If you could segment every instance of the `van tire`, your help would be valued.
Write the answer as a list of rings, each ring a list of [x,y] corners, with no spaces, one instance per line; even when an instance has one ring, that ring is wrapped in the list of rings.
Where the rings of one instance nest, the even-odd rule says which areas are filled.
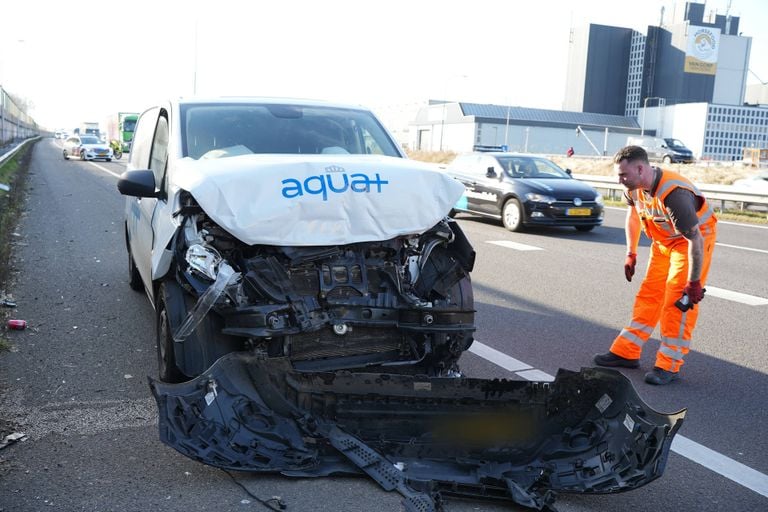
[[[164,281],[159,287],[156,301],[156,335],[158,366],[158,373],[159,379],[163,382],[174,383],[183,382],[187,379],[178,367],[176,362],[175,343],[173,339],[173,327],[170,322],[167,301],[167,285]]]
[[[671,164],[672,163],[672,159],[669,155],[665,155],[663,158],[663,162],[667,164]]]

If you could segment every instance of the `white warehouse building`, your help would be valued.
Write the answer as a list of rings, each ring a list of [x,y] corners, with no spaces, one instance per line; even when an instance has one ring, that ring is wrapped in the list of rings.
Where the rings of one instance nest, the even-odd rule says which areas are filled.
[[[569,147],[573,147],[576,154],[587,155],[611,155],[626,144],[627,137],[639,135],[642,129],[634,118],[615,115],[527,108],[511,106],[457,102],[432,102],[419,110],[409,132],[408,148],[425,151],[450,151],[460,153],[482,148],[500,148],[512,151],[551,154],[565,154]]]

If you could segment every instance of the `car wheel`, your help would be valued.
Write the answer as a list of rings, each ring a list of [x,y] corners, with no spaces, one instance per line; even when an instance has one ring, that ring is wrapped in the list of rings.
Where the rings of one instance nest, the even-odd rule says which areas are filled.
[[[80,156],[81,160],[85,161],[87,160],[85,151],[81,151]]]
[[[663,162],[668,164],[671,163],[672,163],[672,159],[669,155],[665,155],[663,158]]]
[[[523,211],[519,201],[514,198],[512,198],[506,201],[502,209],[502,221],[505,228],[513,232],[521,230],[523,225]]]
[[[590,225],[588,226],[575,226],[575,228],[577,231],[584,232],[588,232],[593,230],[595,226],[594,225]]]
[[[158,363],[158,371],[159,379],[164,382],[175,383],[182,382],[186,379],[176,364],[176,357],[172,329],[170,324],[166,298],[166,284],[162,283],[158,291],[156,313],[156,336]]]
[[[105,158],[106,162],[110,162],[113,160],[110,158],[106,158],[106,160]]]
[[[65,160],[69,160],[69,158],[68,154],[66,150],[64,150],[63,153],[63,157]]]

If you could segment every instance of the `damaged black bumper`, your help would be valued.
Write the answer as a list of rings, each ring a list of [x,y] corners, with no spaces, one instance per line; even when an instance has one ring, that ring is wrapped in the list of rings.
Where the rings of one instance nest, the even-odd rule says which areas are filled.
[[[423,511],[440,510],[441,494],[469,497],[505,499],[539,510],[553,507],[555,493],[613,493],[639,488],[662,475],[672,440],[686,413],[659,414],[641,401],[629,380],[614,370],[583,368],[580,373],[560,369],[553,383],[463,378],[433,378],[416,376],[343,372],[313,373],[293,371],[288,361],[234,352],[223,357],[199,377],[183,384],[150,383],[159,408],[160,439],[181,453],[206,464],[240,471],[273,472],[302,477],[360,473],[371,475],[384,489],[402,493],[406,510]]]

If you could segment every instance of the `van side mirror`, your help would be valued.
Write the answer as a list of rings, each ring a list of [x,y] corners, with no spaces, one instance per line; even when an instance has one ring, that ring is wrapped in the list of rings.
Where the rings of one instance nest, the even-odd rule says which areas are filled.
[[[486,175],[487,178],[495,178],[497,175],[493,166],[487,168]]]
[[[117,183],[117,188],[122,195],[137,197],[141,198],[150,197],[159,197],[160,193],[156,189],[154,173],[152,170],[133,170],[124,172],[120,177]]]

